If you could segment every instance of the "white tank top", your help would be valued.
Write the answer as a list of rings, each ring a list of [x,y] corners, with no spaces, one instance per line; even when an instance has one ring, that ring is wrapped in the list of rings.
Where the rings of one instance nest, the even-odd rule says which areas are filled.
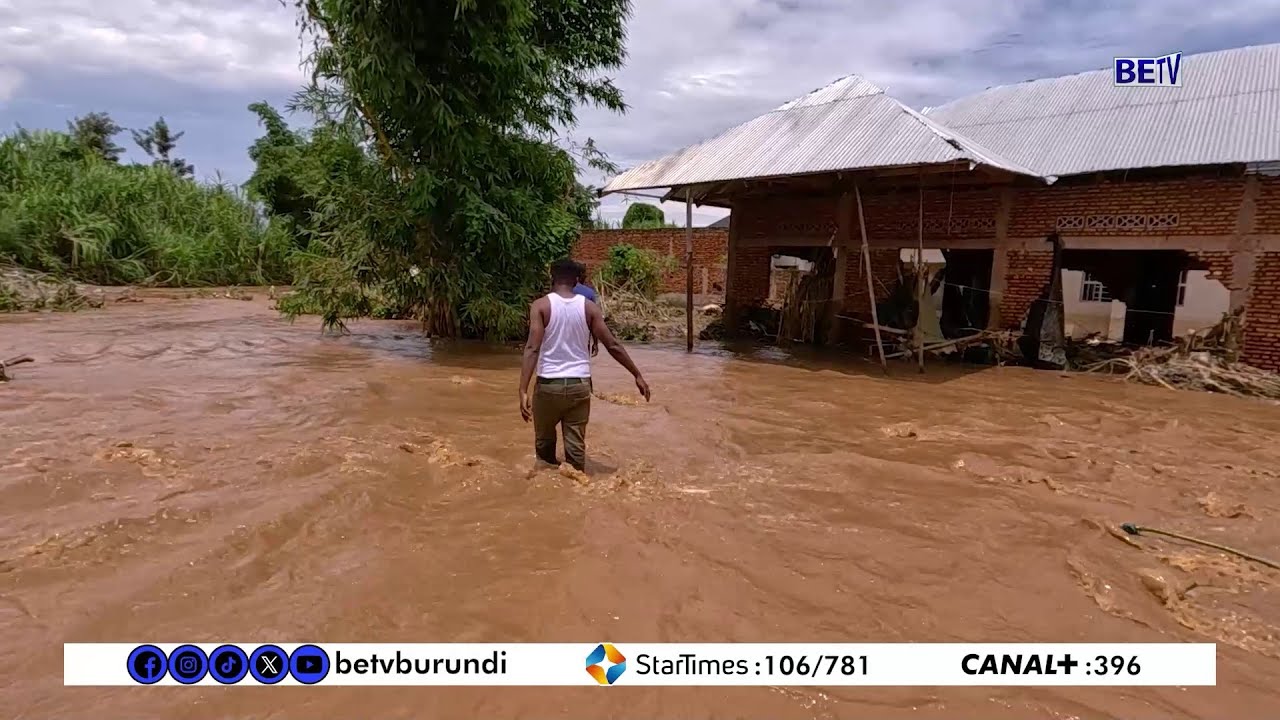
[[[550,320],[546,327],[541,346],[537,376],[547,378],[590,378],[590,333],[585,310],[585,298],[579,294],[565,299],[554,292],[547,295],[550,305]]]

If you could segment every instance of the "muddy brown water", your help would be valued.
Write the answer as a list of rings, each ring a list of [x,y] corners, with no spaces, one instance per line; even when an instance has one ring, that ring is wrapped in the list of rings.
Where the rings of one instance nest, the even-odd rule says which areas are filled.
[[[0,397],[0,716],[22,718],[566,717],[1189,718],[1274,717],[1280,707],[1280,573],[1172,541],[1119,539],[1112,529],[1125,520],[1182,531],[1272,556],[1280,555],[1280,410],[1268,404],[1015,369],[897,371],[887,378],[862,363],[790,359],[775,351],[634,349],[655,393],[648,406],[596,401],[589,433],[590,484],[533,468],[530,427],[520,421],[515,395],[519,355],[508,349],[428,342],[402,323],[360,323],[347,338],[320,337],[316,321],[288,324],[260,301],[154,299],[92,312],[0,318],[0,355],[32,354]],[[600,642],[1210,641],[1219,643],[1217,688],[611,688],[63,688],[61,642],[217,641],[230,639],[353,642]],[[625,373],[603,355],[596,361],[597,391],[627,396],[634,391]]]

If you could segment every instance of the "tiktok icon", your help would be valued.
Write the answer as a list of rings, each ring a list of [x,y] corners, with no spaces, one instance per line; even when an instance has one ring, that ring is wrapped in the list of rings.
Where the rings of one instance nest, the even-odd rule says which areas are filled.
[[[222,645],[209,654],[209,673],[218,683],[230,685],[240,682],[249,672],[249,659],[247,653],[236,645]]]

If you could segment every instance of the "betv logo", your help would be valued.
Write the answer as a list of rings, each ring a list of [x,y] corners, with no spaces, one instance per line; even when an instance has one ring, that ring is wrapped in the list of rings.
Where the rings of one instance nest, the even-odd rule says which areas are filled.
[[[1180,87],[1182,78],[1180,71],[1182,53],[1180,52],[1159,57],[1141,58],[1114,58],[1113,72],[1115,86],[1155,86]]]

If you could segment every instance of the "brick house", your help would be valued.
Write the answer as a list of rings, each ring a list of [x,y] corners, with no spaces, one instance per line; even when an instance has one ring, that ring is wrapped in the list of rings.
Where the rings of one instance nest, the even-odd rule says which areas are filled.
[[[984,323],[991,328],[1018,328],[1048,278],[1053,256],[1045,237],[1056,232],[1062,240],[1064,269],[1080,271],[1126,304],[1122,336],[1135,341],[1172,336],[1180,282],[1186,271],[1200,271],[1227,287],[1230,309],[1245,308],[1245,361],[1280,371],[1280,175],[1280,74],[1280,45],[1265,45],[1183,57],[1183,87],[1115,87],[1107,70],[997,87],[921,112],[912,111],[858,76],[849,76],[706,141],[620,174],[604,191],[667,188],[667,198],[731,209],[725,287],[728,316],[763,301],[769,290],[770,259],[775,253],[832,252],[837,260],[832,302],[844,315],[864,313],[870,308],[861,243],[865,236],[877,299],[890,287],[903,248],[947,249],[969,286],[987,295]]]

